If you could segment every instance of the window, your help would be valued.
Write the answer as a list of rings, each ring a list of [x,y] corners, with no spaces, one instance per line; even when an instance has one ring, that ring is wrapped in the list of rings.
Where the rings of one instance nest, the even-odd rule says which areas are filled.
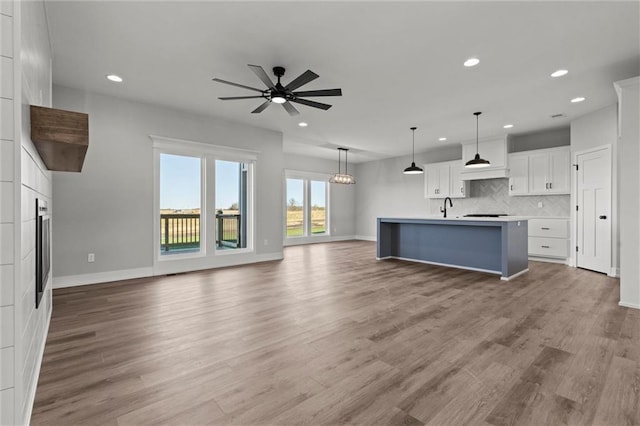
[[[245,163],[221,160],[215,160],[215,171],[216,175],[215,182],[216,230],[216,250],[227,250],[247,247],[247,229],[248,207],[247,189],[249,164]]]
[[[286,216],[285,221],[286,227],[285,238],[324,236],[329,234],[328,219],[328,178],[318,174],[287,171],[285,182],[286,206]]]
[[[168,255],[200,251],[201,195],[201,158],[162,153],[160,158],[160,255]]]
[[[154,270],[164,273],[174,271],[200,269],[208,266],[225,264],[222,255],[252,253],[255,246],[253,239],[253,173],[257,152],[152,136],[155,162]],[[216,256],[222,256],[217,262],[211,259]]]

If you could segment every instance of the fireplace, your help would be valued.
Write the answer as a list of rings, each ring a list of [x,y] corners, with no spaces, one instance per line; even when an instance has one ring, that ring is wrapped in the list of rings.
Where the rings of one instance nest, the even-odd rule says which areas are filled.
[[[44,292],[48,280],[50,268],[50,221],[47,203],[45,200],[36,198],[36,273],[35,287],[36,300],[35,298],[36,308],[38,308]]]

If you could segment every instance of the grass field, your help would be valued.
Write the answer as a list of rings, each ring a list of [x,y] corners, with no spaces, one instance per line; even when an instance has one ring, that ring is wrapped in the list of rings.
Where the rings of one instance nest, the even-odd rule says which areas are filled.
[[[302,236],[304,227],[304,218],[303,211],[298,208],[287,208],[286,229],[287,227],[287,237]],[[311,215],[312,234],[326,233],[326,216],[324,208],[312,208]]]

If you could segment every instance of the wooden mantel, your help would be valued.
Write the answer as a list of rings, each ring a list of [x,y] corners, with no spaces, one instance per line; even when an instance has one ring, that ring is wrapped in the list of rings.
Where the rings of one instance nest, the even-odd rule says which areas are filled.
[[[88,131],[88,114],[36,106],[30,106],[31,139],[47,168],[53,171],[60,171],[81,172],[89,142]]]

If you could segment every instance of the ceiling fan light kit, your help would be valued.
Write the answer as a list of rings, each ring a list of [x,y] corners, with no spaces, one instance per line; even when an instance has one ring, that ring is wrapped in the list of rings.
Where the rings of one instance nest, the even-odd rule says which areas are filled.
[[[260,113],[272,103],[281,104],[288,113],[292,116],[298,115],[299,111],[290,103],[295,103],[323,110],[328,110],[332,105],[309,100],[303,98],[310,97],[337,96],[342,96],[342,89],[327,89],[304,91],[295,91],[296,89],[320,77],[309,69],[285,86],[281,85],[281,77],[283,77],[285,72],[285,68],[280,66],[273,67],[273,72],[277,79],[277,83],[274,83],[261,66],[248,64],[248,66],[265,85],[267,89],[261,89],[240,84],[216,78],[213,78],[214,81],[258,92],[261,95],[230,97],[218,97],[222,100],[257,99],[265,99],[265,102],[252,111],[252,113]]]
[[[474,159],[470,160],[465,163],[465,168],[482,168],[490,166],[490,162],[486,159],[482,159],[479,154],[478,126],[479,114],[480,116],[481,112],[475,112],[474,114],[476,117],[476,153]]]
[[[415,131],[418,127],[411,127],[410,129],[412,132],[412,161],[411,166],[408,167],[404,169],[403,173],[406,174],[423,174],[424,172],[422,168],[416,166],[415,161]]]
[[[340,147],[339,146],[338,151],[339,156],[338,161],[339,168],[338,173],[334,174],[329,180],[329,183],[344,184],[354,184],[356,183],[355,179],[352,175],[348,174],[347,163],[347,157],[348,149]],[[345,154],[345,173],[341,173],[341,154],[344,150]]]

